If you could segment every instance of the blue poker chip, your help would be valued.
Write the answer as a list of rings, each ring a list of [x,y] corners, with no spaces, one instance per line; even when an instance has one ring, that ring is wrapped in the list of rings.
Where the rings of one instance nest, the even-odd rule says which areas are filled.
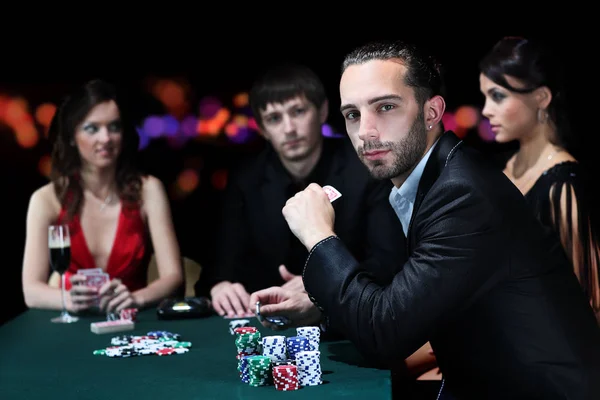
[[[181,334],[174,333],[167,331],[151,331],[147,333],[148,336],[152,336],[160,338],[178,340],[181,338]]]
[[[279,316],[281,317],[265,317],[265,319],[269,322],[279,326],[284,326],[288,324],[290,320],[283,316]]]

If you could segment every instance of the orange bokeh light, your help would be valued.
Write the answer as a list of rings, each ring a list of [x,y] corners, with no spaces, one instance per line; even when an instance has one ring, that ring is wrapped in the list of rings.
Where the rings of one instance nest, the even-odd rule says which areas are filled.
[[[225,133],[228,137],[232,137],[236,136],[239,130],[239,126],[233,122],[229,122],[225,127]]]
[[[35,114],[35,118],[37,122],[45,128],[48,128],[55,114],[56,110],[56,106],[51,103],[44,103],[37,107]]]
[[[196,171],[192,169],[184,169],[178,176],[177,181],[177,185],[182,192],[189,193],[194,191],[197,187],[199,183],[199,177]]]
[[[455,118],[457,126],[462,128],[469,129],[474,127],[478,124],[479,118],[479,114],[478,110],[474,107],[470,106],[461,106],[456,110],[455,114]]]
[[[233,99],[233,103],[235,107],[240,108],[246,107],[249,103],[249,98],[248,93],[243,92],[236,95]]]
[[[248,126],[249,122],[249,118],[246,115],[240,114],[233,116],[233,120],[238,126],[243,127],[244,127]]]
[[[32,119],[27,110],[27,103],[24,99],[20,98],[16,98],[8,101],[4,109],[4,119],[8,125],[15,127],[20,125],[23,123]]]
[[[38,133],[34,125],[30,122],[22,122],[15,126],[14,127],[15,131],[15,135],[17,142],[21,147],[26,148],[31,148],[35,146],[38,142],[39,138]]]
[[[51,157],[48,155],[44,155],[39,159],[38,164],[38,170],[40,174],[46,177],[49,177],[51,172]]]

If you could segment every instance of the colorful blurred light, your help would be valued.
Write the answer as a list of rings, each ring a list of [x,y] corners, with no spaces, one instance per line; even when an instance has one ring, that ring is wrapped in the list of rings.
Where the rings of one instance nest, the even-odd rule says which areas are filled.
[[[34,125],[30,122],[22,122],[15,126],[14,125],[16,139],[18,144],[24,148],[32,148],[37,144],[39,139],[37,130]]]
[[[180,128],[180,124],[178,120],[174,117],[171,115],[166,115],[163,117],[164,133],[168,136],[174,136],[179,133]]]
[[[340,138],[346,136],[343,134],[337,133],[334,131],[332,126],[328,124],[323,124],[322,127],[322,135],[326,137]]]
[[[181,123],[181,131],[184,135],[189,137],[196,136],[197,134],[196,127],[197,129],[198,122],[197,118],[191,115],[184,118]]]
[[[478,126],[477,131],[480,138],[484,141],[489,142],[493,142],[495,139],[495,134],[492,132],[490,123],[488,119],[484,118],[479,122]]]
[[[179,189],[185,193],[189,193],[195,190],[199,183],[199,177],[196,171],[192,169],[185,169],[181,171],[177,178],[177,185]]]
[[[246,107],[249,103],[249,98],[248,93],[243,92],[236,95],[233,99],[233,103],[236,108],[241,108]]]
[[[165,124],[164,119],[160,116],[153,115],[148,117],[144,120],[143,129],[146,135],[152,138],[158,137],[164,134],[165,130]]]
[[[143,129],[144,128],[136,128],[139,138],[139,143],[138,150],[144,149],[148,146],[150,139]]]
[[[247,127],[238,127],[238,129],[236,135],[229,137],[229,140],[234,143],[238,144],[245,143],[251,140],[254,136],[254,131],[251,130]]]
[[[211,96],[206,96],[201,99],[198,106],[199,116],[206,119],[213,118],[222,107],[222,102],[218,98]]]
[[[243,127],[248,126],[249,120],[248,116],[241,114],[236,114],[233,118],[233,120],[238,126]]]
[[[470,129],[476,126],[478,122],[479,118],[479,111],[473,106],[464,105],[459,107],[455,112],[455,118],[457,126],[463,128]]]
[[[152,92],[156,98],[160,100],[170,114],[177,118],[183,117],[189,110],[189,104],[187,98],[187,84],[178,82],[178,81],[171,79],[161,79],[152,84]]]
[[[42,176],[49,178],[50,177],[51,169],[51,157],[48,155],[45,155],[41,156],[38,162],[38,170]]]
[[[450,112],[443,113],[442,120],[445,130],[455,131],[457,128],[457,124],[456,122],[454,113]]]
[[[239,128],[239,126],[234,122],[229,122],[225,127],[225,133],[227,137],[231,138],[236,136],[238,132]]]
[[[253,130],[258,131],[259,129],[258,125],[254,117],[250,117],[248,120],[248,128],[252,129]]]
[[[48,128],[56,111],[56,106],[51,103],[43,103],[36,108],[35,114],[35,118],[38,123],[45,128]]]
[[[11,99],[5,107],[4,114],[4,119],[8,125],[15,127],[19,125],[24,122],[31,121],[32,117],[28,112],[28,105],[26,100],[22,98],[15,98]]]

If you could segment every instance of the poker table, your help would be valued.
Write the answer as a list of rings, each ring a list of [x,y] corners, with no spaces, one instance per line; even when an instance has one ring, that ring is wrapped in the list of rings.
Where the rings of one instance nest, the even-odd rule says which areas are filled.
[[[392,399],[390,371],[370,367],[348,341],[322,341],[320,347],[323,385],[302,387],[298,390],[286,392],[276,390],[274,386],[254,387],[240,381],[237,369],[235,338],[229,332],[229,320],[216,316],[192,319],[160,320],[152,308],[138,313],[134,330],[116,333],[94,334],[90,329],[90,323],[103,320],[100,316],[86,316],[71,324],[56,324],[49,321],[60,312],[41,310],[29,310],[0,327],[0,399],[112,399],[220,399],[290,399],[294,398],[327,399]],[[193,343],[187,353],[162,356],[150,355],[122,358],[114,358],[103,355],[93,355],[94,351],[109,347],[111,337],[122,335],[144,335],[151,331],[167,331],[181,335],[180,340]],[[272,335],[296,336],[295,329],[274,332],[261,326],[255,318],[250,318],[250,325],[257,327],[263,336]]]

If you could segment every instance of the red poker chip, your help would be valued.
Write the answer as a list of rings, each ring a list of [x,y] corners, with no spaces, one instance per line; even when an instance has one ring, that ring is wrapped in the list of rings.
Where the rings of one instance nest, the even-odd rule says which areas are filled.
[[[157,349],[156,354],[160,356],[166,355],[170,355],[176,353],[176,349],[172,348],[164,348],[162,349],[158,350]]]
[[[239,328],[235,328],[234,331],[236,334],[240,334],[253,333],[257,332],[257,328],[253,327],[237,327]]]

